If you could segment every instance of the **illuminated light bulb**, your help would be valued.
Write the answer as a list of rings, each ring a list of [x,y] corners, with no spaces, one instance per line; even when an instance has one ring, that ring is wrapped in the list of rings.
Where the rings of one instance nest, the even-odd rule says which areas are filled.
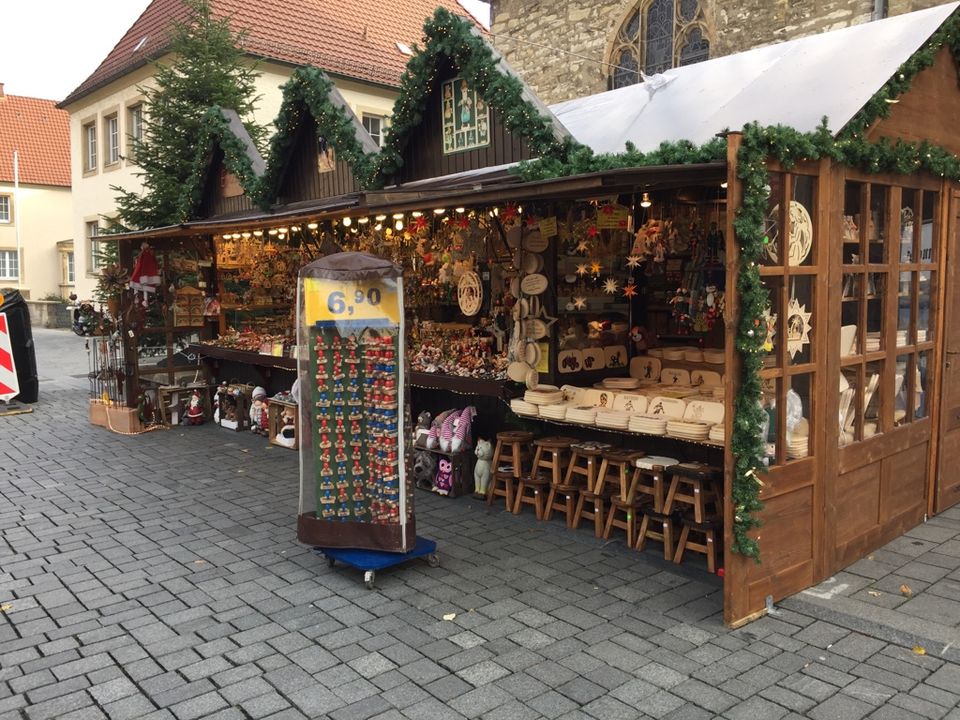
[[[438,215],[442,215],[446,212],[444,208],[437,208],[433,210],[434,214]]]
[[[384,228],[383,227],[382,223],[377,223],[374,228],[376,231],[380,231]]]
[[[493,215],[498,216],[499,216],[499,208],[497,207],[496,206],[493,210]]]
[[[414,211],[411,213],[412,217],[417,218],[421,217],[423,213],[419,211]]]
[[[243,239],[248,239],[251,237],[251,233],[247,231],[240,234]]]
[[[358,223],[362,225],[365,224],[369,223],[369,218],[367,217],[360,217],[362,218],[358,218]]]
[[[387,216],[382,214],[375,216],[375,219],[379,222],[386,220]]]
[[[318,223],[314,222],[310,222],[307,226],[310,231],[318,229]]]
[[[641,207],[646,208],[651,207],[652,203],[649,196],[649,193],[645,192],[643,194],[641,204],[640,202]]]
[[[403,213],[396,213],[392,216],[394,220],[401,220],[405,217]]]
[[[279,235],[280,234],[287,234],[288,230],[288,228],[284,227],[280,227],[282,228],[278,228]]]
[[[263,230],[254,230],[253,233],[254,237],[260,238],[263,234]]]
[[[522,214],[523,210],[523,208],[522,206],[518,206],[517,209],[518,214]]]
[[[278,234],[278,230],[276,229],[270,229],[267,233],[271,236],[275,236]]]
[[[350,227],[352,223],[352,219],[349,217],[344,217],[342,221],[343,226],[348,227]]]
[[[463,207],[457,207],[455,210],[455,212],[460,213],[462,213],[461,214],[465,212],[465,208]]]
[[[722,188],[725,189],[728,187],[728,183],[729,182],[725,181],[720,184],[721,189]]]
[[[291,226],[290,231],[293,232],[300,231],[300,227],[297,225],[293,225],[295,226]]]
[[[395,227],[397,231],[399,231],[403,230],[404,225],[402,220],[397,220],[395,224]]]

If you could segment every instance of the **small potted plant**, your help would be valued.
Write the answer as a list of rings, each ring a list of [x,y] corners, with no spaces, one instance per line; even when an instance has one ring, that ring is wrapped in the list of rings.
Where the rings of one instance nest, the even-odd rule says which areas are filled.
[[[109,263],[101,268],[95,294],[99,302],[106,304],[111,317],[115,322],[120,312],[120,299],[123,292],[127,287],[129,282],[129,273],[117,263]]]

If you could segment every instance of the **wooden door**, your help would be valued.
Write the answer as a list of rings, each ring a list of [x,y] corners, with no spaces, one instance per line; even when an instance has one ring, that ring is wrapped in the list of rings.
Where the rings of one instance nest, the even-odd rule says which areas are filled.
[[[960,191],[952,193],[949,220],[947,256],[945,264],[946,272],[944,334],[944,356],[942,372],[940,414],[940,433],[938,469],[935,491],[934,511],[938,513],[960,502],[960,474],[956,470],[960,461],[960,266]]]

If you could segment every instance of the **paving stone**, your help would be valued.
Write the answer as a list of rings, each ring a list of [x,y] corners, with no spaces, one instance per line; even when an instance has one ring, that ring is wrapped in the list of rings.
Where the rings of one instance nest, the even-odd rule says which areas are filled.
[[[510,701],[513,697],[504,690],[494,685],[486,685],[476,688],[450,701],[448,706],[468,718],[478,717],[491,710]]]
[[[578,707],[577,703],[555,691],[550,690],[530,700],[526,704],[537,712],[543,717],[552,719]]]
[[[926,683],[936,688],[955,693],[960,693],[960,665],[946,664],[926,679]]]
[[[875,705],[869,704],[855,698],[841,694],[837,694],[811,709],[808,714],[812,720],[858,720],[864,717],[875,709]]]

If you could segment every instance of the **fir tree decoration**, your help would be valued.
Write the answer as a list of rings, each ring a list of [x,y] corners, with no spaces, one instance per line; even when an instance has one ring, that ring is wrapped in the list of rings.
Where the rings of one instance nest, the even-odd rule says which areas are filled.
[[[140,229],[172,225],[186,220],[183,190],[194,170],[198,139],[202,136],[208,109],[215,105],[236,110],[253,140],[260,147],[265,131],[251,121],[256,101],[255,83],[259,73],[246,59],[241,49],[245,33],[234,33],[227,18],[214,17],[209,0],[180,0],[189,10],[185,21],[173,23],[168,50],[174,59],[167,64],[157,63],[153,85],[140,88],[145,98],[143,139],[134,143],[134,154],[143,186],[141,193],[114,186],[121,223],[128,229]]]

